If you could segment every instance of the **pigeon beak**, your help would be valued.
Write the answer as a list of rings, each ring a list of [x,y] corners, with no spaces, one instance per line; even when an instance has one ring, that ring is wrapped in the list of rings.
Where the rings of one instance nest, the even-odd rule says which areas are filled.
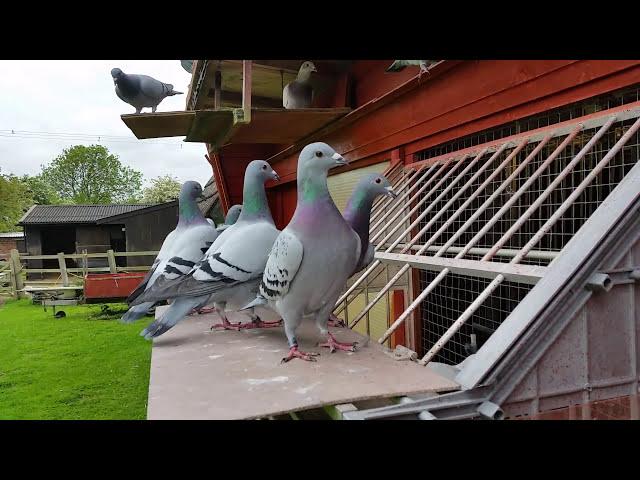
[[[397,198],[397,193],[393,191],[392,187],[385,187],[385,188],[387,192],[387,196],[391,197],[393,199]]]
[[[276,181],[280,181],[280,177],[279,176],[275,171],[276,170],[274,170],[271,175],[274,180]]]
[[[335,162],[335,166],[341,166],[348,165],[348,161],[341,156],[341,155],[336,152],[336,153],[333,154],[332,158]]]

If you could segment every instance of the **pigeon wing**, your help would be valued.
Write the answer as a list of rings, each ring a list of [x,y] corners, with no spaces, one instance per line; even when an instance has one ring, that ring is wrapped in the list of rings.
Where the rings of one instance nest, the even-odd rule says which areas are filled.
[[[300,266],[303,256],[303,246],[299,239],[292,233],[285,230],[278,236],[268,259],[259,289],[262,296],[269,300],[276,300],[286,294],[290,287],[291,282],[294,278]]]

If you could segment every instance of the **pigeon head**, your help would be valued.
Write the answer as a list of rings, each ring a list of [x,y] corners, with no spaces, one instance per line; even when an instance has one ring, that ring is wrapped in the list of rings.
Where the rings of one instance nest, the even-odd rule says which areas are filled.
[[[297,79],[300,81],[307,81],[310,77],[312,72],[317,72],[315,65],[310,61],[305,61],[301,66],[299,70]]]
[[[113,79],[114,83],[116,83],[123,78],[125,74],[124,73],[120,68],[113,68],[111,71],[111,75]]]
[[[397,196],[388,180],[385,176],[378,174],[369,174],[362,177],[357,186],[356,189],[362,189],[370,198],[374,198],[378,196],[387,196],[395,200]]]
[[[250,162],[246,170],[245,177],[251,177],[260,179],[263,183],[269,180],[274,180],[279,181],[280,178],[273,168],[271,167],[269,163],[263,160],[255,160]]]
[[[187,181],[182,185],[180,194],[180,198],[188,198],[194,200],[201,198],[203,191],[202,187],[198,182],[194,181]]]
[[[236,204],[231,207],[228,211],[225,220],[225,224],[230,225],[234,224],[237,220],[241,212],[242,208],[242,206],[238,204]]]
[[[298,165],[298,170],[308,171],[313,176],[324,174],[334,167],[347,165],[349,163],[328,144],[321,142],[317,142],[308,145],[303,148],[299,156]]]

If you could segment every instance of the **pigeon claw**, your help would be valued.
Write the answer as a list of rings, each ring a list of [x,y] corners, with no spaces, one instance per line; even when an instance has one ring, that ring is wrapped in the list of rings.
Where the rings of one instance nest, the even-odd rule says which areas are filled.
[[[276,322],[264,322],[258,317],[256,317],[256,320],[241,325],[241,329],[265,328],[270,328],[282,326],[283,320],[281,319]]]
[[[281,363],[286,363],[295,358],[299,358],[306,361],[316,362],[318,360],[315,358],[321,354],[317,353],[306,353],[299,350],[297,346],[290,347],[289,353],[286,357],[282,358]]]
[[[215,324],[210,327],[211,332],[215,329],[221,328],[225,330],[232,330],[239,331],[243,328],[241,323],[239,322],[235,324],[228,322],[228,320],[224,319],[222,324]]]
[[[319,344],[318,346],[321,347],[329,348],[330,353],[334,353],[336,350],[340,350],[350,352],[355,352],[356,348],[357,342],[349,343],[344,343],[338,342],[332,334],[328,332],[328,339],[326,343]]]

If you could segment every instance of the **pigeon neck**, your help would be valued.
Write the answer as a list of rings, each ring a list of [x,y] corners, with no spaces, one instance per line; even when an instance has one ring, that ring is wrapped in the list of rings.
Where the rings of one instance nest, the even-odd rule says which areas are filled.
[[[243,200],[242,209],[237,221],[248,220],[259,218],[265,219],[273,223],[265,191],[264,180],[252,177],[245,179],[243,191]]]
[[[182,226],[206,221],[194,198],[187,194],[181,194],[179,198],[179,218],[178,227]]]
[[[322,175],[310,175],[305,172],[298,171],[298,175],[297,182],[299,186],[298,199],[298,205],[308,204],[331,198],[328,190],[326,173]]]
[[[374,197],[365,190],[358,189],[351,196],[347,204],[343,217],[351,227],[359,236],[364,245],[368,242],[369,238],[370,220],[370,216]]]
[[[302,71],[302,70],[298,73],[297,77],[297,81],[301,83],[305,83],[309,81],[311,74],[311,72],[307,70]]]

